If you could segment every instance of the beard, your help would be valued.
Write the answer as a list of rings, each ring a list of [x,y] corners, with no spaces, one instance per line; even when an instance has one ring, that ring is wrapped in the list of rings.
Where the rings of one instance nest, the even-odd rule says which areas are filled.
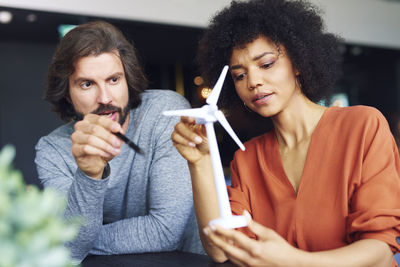
[[[100,104],[100,106],[96,109],[89,113],[99,115],[117,112],[119,115],[119,121],[118,121],[121,126],[124,124],[131,108],[129,103],[122,109],[121,107],[117,107],[113,105],[109,104]],[[84,116],[83,114],[75,110],[75,118],[78,122],[78,120],[83,120]]]

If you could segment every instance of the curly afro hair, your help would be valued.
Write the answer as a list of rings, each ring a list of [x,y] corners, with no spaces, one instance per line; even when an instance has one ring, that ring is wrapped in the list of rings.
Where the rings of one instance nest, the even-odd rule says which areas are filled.
[[[300,72],[299,79],[302,90],[306,97],[315,102],[325,98],[329,98],[333,90],[334,84],[341,74],[341,63],[342,59],[339,48],[342,40],[338,37],[332,34],[324,32],[324,27],[322,19],[319,15],[319,10],[309,2],[303,1],[269,0],[251,0],[247,2],[232,1],[230,6],[224,9],[213,18],[200,41],[198,53],[196,58],[206,85],[212,87],[216,81],[220,72],[224,65],[229,64],[233,48],[242,47],[261,36],[267,37],[278,46],[284,46],[294,67]],[[231,107],[234,102],[240,100],[236,93],[232,79],[227,78],[221,94],[221,105],[226,108]]]

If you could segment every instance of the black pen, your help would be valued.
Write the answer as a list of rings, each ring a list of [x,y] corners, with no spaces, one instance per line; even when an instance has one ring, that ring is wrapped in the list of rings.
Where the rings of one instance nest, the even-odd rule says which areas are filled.
[[[139,146],[138,146],[133,142],[129,139],[123,134],[119,132],[115,133],[114,134],[127,144],[135,151],[140,154],[144,154],[142,150],[141,150]]]

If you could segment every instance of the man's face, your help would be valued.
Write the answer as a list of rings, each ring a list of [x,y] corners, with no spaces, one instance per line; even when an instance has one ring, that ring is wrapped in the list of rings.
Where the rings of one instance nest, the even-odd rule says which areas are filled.
[[[77,114],[78,119],[87,114],[92,113],[109,117],[113,120],[119,122],[122,126],[127,125],[126,117],[129,113],[129,95],[127,83],[123,66],[119,56],[118,52],[108,52],[95,56],[91,55],[80,58],[75,62],[75,71],[69,78],[69,88],[70,100]]]

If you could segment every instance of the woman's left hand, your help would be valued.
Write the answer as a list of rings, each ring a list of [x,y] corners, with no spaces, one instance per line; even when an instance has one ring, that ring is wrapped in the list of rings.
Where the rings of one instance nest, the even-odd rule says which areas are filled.
[[[257,223],[250,219],[250,215],[247,213],[248,228],[258,237],[258,240],[251,239],[244,234],[242,232],[230,229],[225,229],[213,224],[212,229],[209,226],[204,229],[212,243],[223,251],[230,261],[240,266],[297,266],[297,257],[301,252],[300,250],[292,246],[276,232]]]

